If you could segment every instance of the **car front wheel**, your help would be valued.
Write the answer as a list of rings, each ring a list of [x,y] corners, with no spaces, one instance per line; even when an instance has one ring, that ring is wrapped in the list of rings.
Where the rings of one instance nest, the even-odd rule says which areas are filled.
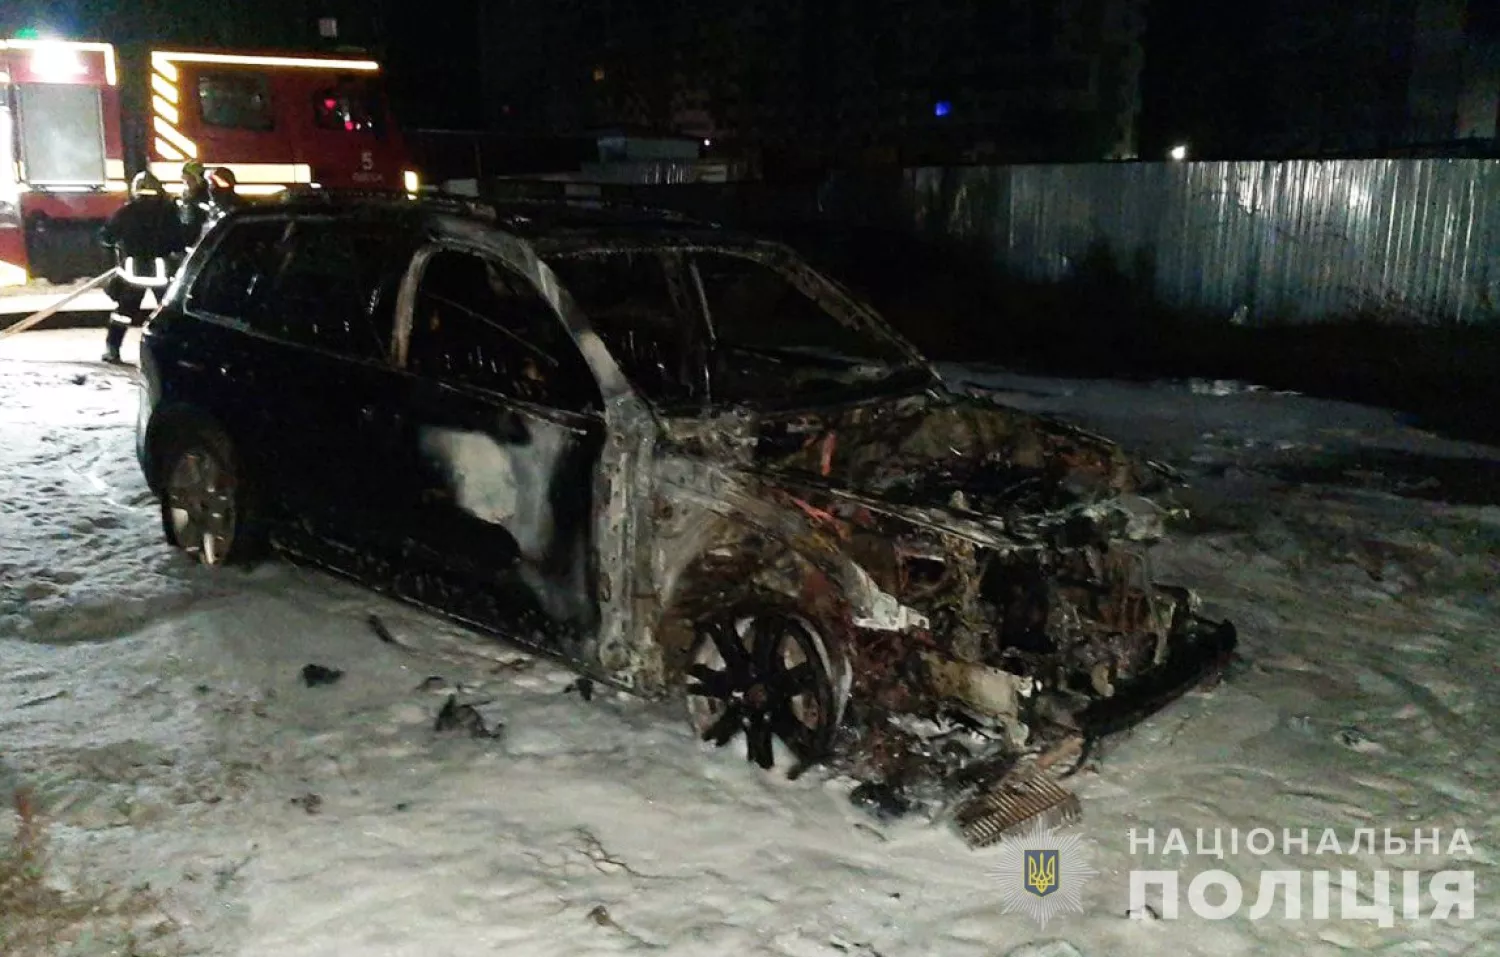
[[[775,763],[773,742],[778,740],[795,760],[794,773],[822,760],[831,748],[838,720],[837,699],[826,647],[813,625],[793,609],[773,604],[750,603],[725,610],[699,622],[687,672],[687,700],[690,722],[700,739],[722,747],[741,735],[745,738],[747,759],[769,770]]]

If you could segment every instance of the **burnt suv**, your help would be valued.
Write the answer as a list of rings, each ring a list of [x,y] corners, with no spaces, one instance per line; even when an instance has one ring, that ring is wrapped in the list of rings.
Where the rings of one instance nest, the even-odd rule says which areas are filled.
[[[1162,534],[1171,479],[1101,437],[947,388],[927,360],[860,301],[784,247],[663,214],[561,203],[485,205],[322,196],[239,212],[222,222],[190,257],[143,336],[138,459],[161,504],[166,539],[208,565],[250,558],[267,546],[479,628],[566,658],[587,675],[652,697],[683,696],[696,734],[721,746],[743,735],[750,760],[803,767],[833,759],[869,782],[994,777],[1022,761],[1130,724],[1212,673],[1234,647],[1233,627],[1200,619],[1189,592],[1152,582],[1145,549]]]

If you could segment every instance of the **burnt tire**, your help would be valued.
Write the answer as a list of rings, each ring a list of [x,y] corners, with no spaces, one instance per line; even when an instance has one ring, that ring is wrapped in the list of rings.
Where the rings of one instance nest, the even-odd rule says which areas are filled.
[[[828,645],[812,621],[786,602],[753,600],[715,612],[697,622],[686,674],[686,693],[689,721],[699,739],[722,747],[743,736],[748,760],[767,770],[774,766],[777,739],[794,758],[793,775],[825,759],[831,750],[839,719],[838,697]]]
[[[233,443],[221,427],[194,417],[179,420],[161,440],[155,459],[163,532],[167,542],[202,564],[213,566],[248,563],[264,555],[266,539],[260,523],[254,492]]]

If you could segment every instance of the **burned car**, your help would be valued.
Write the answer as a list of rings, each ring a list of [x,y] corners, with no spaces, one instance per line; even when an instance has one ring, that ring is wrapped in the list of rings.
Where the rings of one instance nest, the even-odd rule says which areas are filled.
[[[1172,478],[1096,435],[948,389],[928,361],[852,294],[784,247],[664,214],[562,203],[476,205],[331,196],[297,197],[225,219],[190,257],[143,336],[138,453],[170,542],[210,565],[251,557],[264,546],[567,660],[586,675],[650,697],[681,696],[696,735],[720,745],[739,740],[758,765],[836,763],[873,784],[952,779],[989,787],[1021,765],[1130,724],[1214,672],[1235,646],[1233,627],[1201,618],[1189,592],[1153,582],[1146,550],[1161,534]]]

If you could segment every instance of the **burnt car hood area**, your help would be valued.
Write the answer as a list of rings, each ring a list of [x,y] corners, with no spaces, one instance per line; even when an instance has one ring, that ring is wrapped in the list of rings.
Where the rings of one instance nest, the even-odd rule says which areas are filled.
[[[668,420],[666,448],[667,495],[701,502],[704,490],[672,472],[704,476],[681,462],[708,463],[719,483],[715,494],[761,530],[757,572],[727,564],[705,606],[783,600],[814,613],[847,665],[849,685],[836,749],[837,762],[870,783],[948,802],[1062,759],[1076,766],[1095,738],[1128,727],[1218,671],[1236,648],[1234,627],[1201,618],[1191,592],[1154,581],[1147,554],[1172,519],[1187,514],[1173,503],[1177,478],[1166,468],[1129,456],[1116,443],[1072,426],[935,385],[912,393],[799,411],[731,414],[715,420]],[[796,556],[781,564],[765,555],[784,548]]]

